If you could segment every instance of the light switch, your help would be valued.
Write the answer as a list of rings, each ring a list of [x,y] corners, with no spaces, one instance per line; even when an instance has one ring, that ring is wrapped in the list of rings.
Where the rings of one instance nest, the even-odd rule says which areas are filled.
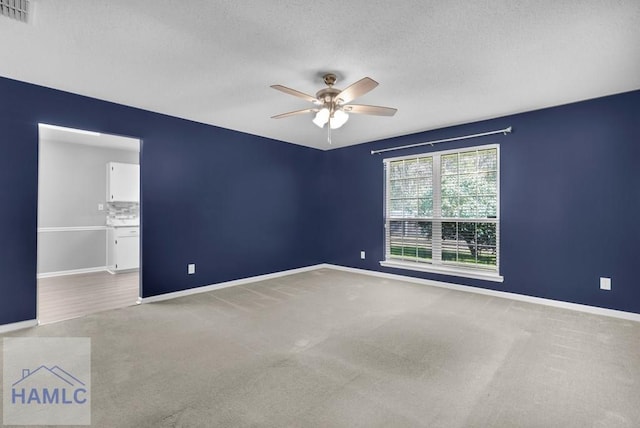
[[[189,275],[194,274],[195,274],[195,264],[188,264],[188,273]]]

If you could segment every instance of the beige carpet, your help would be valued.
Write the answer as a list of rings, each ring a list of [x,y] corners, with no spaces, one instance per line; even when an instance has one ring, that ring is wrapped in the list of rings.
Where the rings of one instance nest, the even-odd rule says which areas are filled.
[[[575,427],[640,427],[640,323],[332,270],[324,269],[272,280],[205,293],[159,303],[136,306],[16,332],[9,336],[86,336],[92,338],[92,421],[98,427]]]

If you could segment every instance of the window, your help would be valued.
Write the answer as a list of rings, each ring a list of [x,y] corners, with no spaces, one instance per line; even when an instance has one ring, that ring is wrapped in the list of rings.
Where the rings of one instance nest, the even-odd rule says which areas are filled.
[[[408,157],[385,159],[385,260],[380,263],[384,266],[396,267],[498,281],[502,281],[499,271],[499,149],[496,145],[449,151],[443,151]]]

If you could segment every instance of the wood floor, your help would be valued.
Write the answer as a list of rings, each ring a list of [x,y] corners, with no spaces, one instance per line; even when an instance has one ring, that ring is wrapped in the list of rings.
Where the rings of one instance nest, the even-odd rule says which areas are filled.
[[[71,275],[38,279],[38,318],[40,325],[75,318],[102,311],[135,305],[139,295],[139,273],[137,271],[114,274],[103,272]]]

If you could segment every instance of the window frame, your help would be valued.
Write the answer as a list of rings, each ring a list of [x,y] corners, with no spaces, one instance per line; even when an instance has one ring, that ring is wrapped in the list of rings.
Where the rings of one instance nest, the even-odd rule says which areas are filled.
[[[488,144],[486,145],[465,147],[461,148],[420,153],[383,159],[384,175],[383,198],[384,196],[383,211],[384,226],[383,230],[384,250],[384,260],[379,262],[381,266],[402,269],[418,271],[499,282],[503,282],[504,278],[500,274],[500,144]],[[494,268],[466,265],[454,262],[442,263],[442,245],[443,241],[441,237],[442,227],[439,228],[440,242],[434,242],[436,238],[432,238],[432,252],[437,254],[428,261],[413,261],[390,258],[390,222],[398,220],[411,221],[429,221],[433,224],[451,222],[455,221],[459,223],[465,222],[472,223],[486,222],[487,218],[443,217],[441,212],[442,204],[441,194],[442,188],[442,157],[447,155],[481,151],[481,150],[496,149],[496,218],[486,223],[496,223],[496,264]],[[412,159],[432,158],[432,188],[433,210],[431,218],[415,216],[417,217],[399,219],[388,215],[390,196],[390,162]]]

